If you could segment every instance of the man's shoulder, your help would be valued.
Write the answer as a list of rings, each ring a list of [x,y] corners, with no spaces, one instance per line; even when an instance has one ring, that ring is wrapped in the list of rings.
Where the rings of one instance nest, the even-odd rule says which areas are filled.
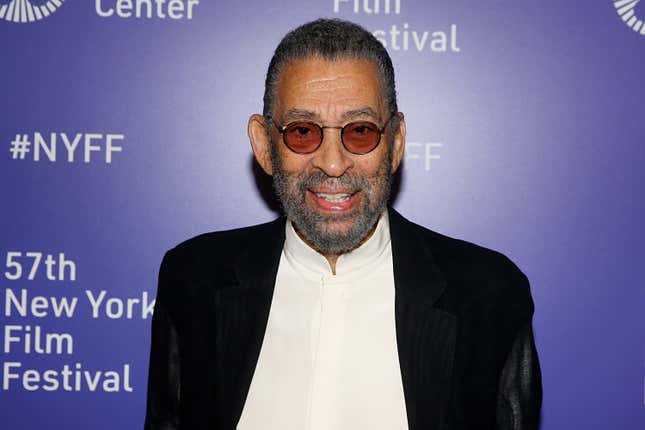
[[[193,273],[200,273],[230,267],[241,255],[245,254],[248,250],[262,246],[273,246],[284,238],[284,221],[281,217],[270,222],[234,229],[203,233],[183,241],[167,251],[164,257],[164,265],[171,266],[174,271],[189,271]]]
[[[458,238],[453,237],[419,226],[424,229],[424,238],[434,257],[443,270],[449,272],[458,272],[464,275],[494,277],[505,276],[512,273],[518,275],[522,273],[516,264],[505,254],[497,250]]]
[[[430,253],[442,270],[463,269],[467,268],[476,272],[484,271],[485,272],[498,270],[505,271],[519,271],[516,265],[504,254],[496,250],[468,241],[443,234],[409,220],[394,211],[394,216],[399,219],[396,222],[404,226],[398,230],[403,234],[408,236],[408,240],[419,240]]]
[[[512,260],[503,253],[493,249],[464,240],[452,237],[430,229],[403,218],[405,225],[405,234],[422,244],[421,248],[427,251],[447,284],[447,294],[460,300],[464,300],[496,296],[502,296],[518,298],[522,297],[526,299],[530,298],[529,282],[524,274]]]

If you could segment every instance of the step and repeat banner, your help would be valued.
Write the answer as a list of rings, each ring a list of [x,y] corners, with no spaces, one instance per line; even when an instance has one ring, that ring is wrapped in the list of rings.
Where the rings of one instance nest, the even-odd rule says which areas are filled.
[[[196,234],[265,222],[278,216],[268,180],[253,161],[245,129],[249,114],[261,112],[264,77],[274,47],[288,30],[321,16],[354,20],[369,29],[388,48],[396,68],[400,110],[406,115],[409,138],[394,204],[406,217],[437,231],[502,251],[515,261],[530,279],[536,306],[534,323],[544,380],[543,429],[645,429],[645,192],[645,3],[638,0],[524,0],[259,0],[237,1],[175,0],[0,0],[0,195],[0,428],[9,430],[52,429],[140,429],[143,424],[151,321],[159,263],[166,249]]]

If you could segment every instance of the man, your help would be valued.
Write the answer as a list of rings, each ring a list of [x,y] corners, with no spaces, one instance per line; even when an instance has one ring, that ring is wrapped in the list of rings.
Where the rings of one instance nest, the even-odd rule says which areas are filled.
[[[153,324],[146,429],[536,429],[541,405],[541,377],[531,329],[533,307],[527,279],[512,262],[499,253],[441,235],[411,223],[388,206],[392,175],[400,165],[405,143],[405,121],[397,106],[392,63],[385,49],[373,36],[357,25],[339,20],[316,20],[288,33],[277,48],[267,72],[263,114],[250,117],[248,132],[255,157],[266,173],[273,176],[274,188],[287,216],[263,225],[198,236],[170,250],[162,262]]]

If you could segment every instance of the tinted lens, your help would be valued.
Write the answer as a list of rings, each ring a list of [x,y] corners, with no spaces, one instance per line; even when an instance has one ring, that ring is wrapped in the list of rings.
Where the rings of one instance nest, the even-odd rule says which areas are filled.
[[[294,122],[287,126],[284,131],[284,141],[289,148],[295,152],[300,153],[310,153],[317,149],[321,142],[322,132],[321,128],[317,124],[306,122]]]
[[[357,154],[364,154],[373,150],[378,145],[380,138],[380,131],[376,124],[366,121],[348,123],[343,129],[342,134],[343,143],[348,150]]]

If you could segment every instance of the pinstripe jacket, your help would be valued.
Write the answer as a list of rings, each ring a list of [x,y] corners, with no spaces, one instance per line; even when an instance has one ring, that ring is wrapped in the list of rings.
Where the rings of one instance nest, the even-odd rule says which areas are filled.
[[[390,226],[395,282],[395,317],[398,351],[409,426],[413,430],[491,429],[526,430],[538,428],[542,396],[541,375],[532,332],[533,304],[527,279],[511,261],[500,253],[442,235],[412,223],[390,208]],[[205,234],[186,241],[166,253],[160,269],[158,290],[153,319],[145,430],[169,430],[234,429],[240,417],[257,362],[265,331],[284,237],[285,218],[280,218],[270,223],[241,229]]]

